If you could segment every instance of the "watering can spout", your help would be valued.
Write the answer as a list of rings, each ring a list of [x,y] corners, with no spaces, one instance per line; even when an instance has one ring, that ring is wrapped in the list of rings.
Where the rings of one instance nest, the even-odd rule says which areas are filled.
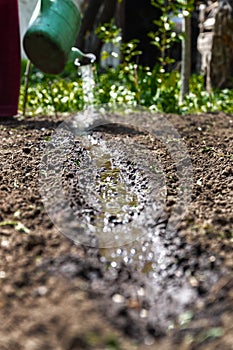
[[[72,47],[69,60],[73,62],[77,66],[86,65],[94,63],[96,59],[96,57],[94,54],[90,53],[83,53],[82,51],[75,47]]]

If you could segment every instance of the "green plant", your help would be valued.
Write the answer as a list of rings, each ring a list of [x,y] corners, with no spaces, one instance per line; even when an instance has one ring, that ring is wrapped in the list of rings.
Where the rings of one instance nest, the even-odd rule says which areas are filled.
[[[180,74],[176,71],[169,73],[161,73],[159,66],[155,66],[152,70],[147,67],[142,67],[132,63],[124,63],[115,69],[111,68],[103,73],[96,72],[94,93],[95,97],[95,102],[97,105],[109,103],[109,104],[120,103],[134,105],[141,105],[160,112],[184,114],[193,113],[220,112],[233,113],[233,90],[229,89],[220,90],[216,90],[211,93],[205,91],[203,76],[192,75],[190,83],[190,92],[185,98],[183,103],[179,106],[180,78]],[[84,108],[84,103],[81,78],[77,77],[76,81],[71,81],[67,78],[59,77],[52,77],[44,76],[41,72],[36,72],[29,82],[27,106],[27,115],[49,114],[79,111]],[[22,110],[25,88],[24,83],[22,78],[21,92],[19,105],[19,109]]]
[[[233,90],[228,89],[220,90],[214,90],[209,94],[205,89],[203,76],[197,75],[192,76],[190,82],[190,92],[185,98],[181,105],[179,102],[180,88],[181,81],[179,71],[167,72],[161,68],[161,64],[156,65],[152,70],[148,67],[143,67],[135,63],[134,58],[141,53],[137,47],[137,41],[135,40],[120,45],[119,37],[120,33],[117,27],[112,23],[100,27],[99,32],[103,41],[110,42],[119,45],[121,58],[119,65],[114,68],[108,68],[103,72],[96,63],[94,66],[94,73],[95,85],[93,89],[94,99],[93,103],[98,105],[119,103],[133,105],[140,105],[159,112],[185,114],[191,113],[220,112],[233,113]],[[73,64],[69,63],[63,73],[57,76],[45,75],[32,66],[29,82],[27,104],[27,115],[49,114],[70,112],[83,110],[85,104],[85,100],[83,95],[82,80]],[[21,91],[19,105],[19,110],[23,111],[23,106],[25,94],[25,78],[24,73],[26,65],[26,61],[22,61],[22,78]]]
[[[68,64],[62,74],[56,76],[45,74],[34,67],[32,67],[30,72],[26,107],[27,115],[52,114],[59,112],[63,112],[79,110],[83,109],[84,105],[83,97],[82,84],[81,80],[77,73],[77,69],[72,65]],[[26,62],[22,60],[21,86],[19,104],[19,110],[22,111],[25,97],[25,80],[26,78],[24,74],[26,67]]]
[[[193,5],[194,1],[192,0],[184,1],[186,0],[177,0],[173,1],[169,0],[151,0],[151,4],[155,7],[161,12],[161,16],[158,20],[154,20],[154,23],[158,29],[154,32],[149,32],[148,35],[151,39],[151,43],[157,47],[160,53],[158,60],[160,64],[161,72],[164,72],[168,66],[174,63],[174,59],[170,57],[170,50],[174,44],[180,42],[184,35],[184,33],[178,33],[175,28],[174,17],[180,18],[181,20],[186,16],[190,15],[190,14],[193,9]]]

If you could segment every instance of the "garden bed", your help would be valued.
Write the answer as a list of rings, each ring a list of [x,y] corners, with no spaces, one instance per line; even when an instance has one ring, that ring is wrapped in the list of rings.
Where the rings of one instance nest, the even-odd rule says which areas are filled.
[[[39,167],[47,144],[56,128],[65,120],[65,116],[28,118],[21,120],[0,121],[1,141],[1,177],[0,198],[1,202],[0,223],[1,242],[0,263],[0,305],[1,311],[0,348],[9,350],[22,349],[28,350],[59,349],[65,350],[78,349],[206,349],[232,349],[233,304],[232,299],[233,236],[232,195],[233,190],[232,155],[233,143],[232,130],[233,116],[222,114],[204,114],[187,116],[165,115],[167,119],[179,133],[186,146],[193,167],[193,186],[189,208],[174,232],[166,232],[166,223],[176,200],[176,170],[167,154],[166,149],[157,145],[148,133],[141,133],[130,129],[111,126],[94,130],[93,134],[97,141],[104,139],[119,145],[125,138],[143,146],[149,154],[157,155],[161,162],[165,176],[167,194],[164,212],[157,222],[158,234],[157,244],[165,248],[166,266],[151,267],[150,251],[146,251],[142,265],[120,252],[116,262],[109,250],[75,244],[59,231],[48,216],[41,199]],[[136,189],[145,199],[144,203],[137,203],[139,209],[147,201],[143,186]],[[75,208],[78,199],[71,196]],[[68,187],[68,196],[74,191]],[[143,179],[138,178],[138,183],[142,185]],[[151,270],[155,275],[151,281]],[[129,249],[135,249],[134,243]],[[122,222],[114,223],[119,226]]]

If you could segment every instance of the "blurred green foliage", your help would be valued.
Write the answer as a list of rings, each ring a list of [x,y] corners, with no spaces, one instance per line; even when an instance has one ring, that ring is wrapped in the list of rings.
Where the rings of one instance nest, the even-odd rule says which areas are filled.
[[[205,90],[204,83],[204,79],[202,76],[192,75],[190,83],[190,92],[185,98],[183,104],[179,104],[180,84],[180,73],[176,71],[168,73],[162,73],[159,66],[155,66],[152,70],[147,67],[143,67],[129,61],[123,61],[117,68],[110,68],[102,72],[97,65],[93,66],[95,79],[94,96],[94,104],[98,105],[103,104],[113,104],[117,103],[128,104],[132,106],[140,105],[151,109],[158,112],[185,114],[195,113],[218,112],[233,113],[233,90],[229,89],[220,90],[216,90],[209,93]],[[30,115],[49,114],[79,111],[85,107],[82,84],[82,78],[75,67],[68,67],[63,74],[56,76],[52,76],[44,74],[34,68],[32,68],[29,80],[26,114]],[[25,78],[22,73],[21,95],[20,93],[19,109],[22,113],[25,94]]]
[[[103,42],[113,44],[116,49],[114,54],[119,56],[120,63],[117,67],[101,68],[97,63],[93,64],[92,71],[95,83],[93,90],[93,104],[98,106],[102,104],[128,104],[132,106],[142,106],[158,112],[184,114],[214,112],[218,112],[233,113],[233,90],[228,89],[220,90],[214,90],[209,94],[205,89],[205,84],[203,76],[192,75],[190,83],[190,92],[185,98],[181,105],[179,101],[181,82],[180,72],[176,71],[168,72],[164,69],[164,56],[159,64],[152,68],[139,66],[134,58],[141,54],[137,47],[137,39],[127,43],[121,43],[121,35],[119,30],[112,21],[108,24],[102,25],[97,29],[97,33]],[[30,115],[64,113],[69,113],[82,110],[85,106],[85,92],[83,88],[83,80],[79,69],[70,61],[62,74],[54,76],[45,74],[32,66],[31,68],[28,85],[28,93],[26,101],[26,114]],[[23,113],[26,87],[25,80],[26,61],[22,61],[21,88],[19,107],[19,111]],[[109,53],[103,52],[102,60],[107,59]],[[173,42],[169,39],[167,44],[169,45]],[[161,25],[164,31],[164,21]]]

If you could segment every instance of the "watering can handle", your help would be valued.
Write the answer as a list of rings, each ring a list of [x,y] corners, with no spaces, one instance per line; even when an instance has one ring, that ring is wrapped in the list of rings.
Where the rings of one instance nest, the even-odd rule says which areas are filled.
[[[51,1],[49,0],[39,0],[37,1],[41,4],[41,8],[44,10],[46,10],[46,8],[49,8],[51,4]],[[83,0],[71,0],[76,6],[80,11],[80,8],[82,4]]]
[[[45,11],[47,11],[51,6],[51,1],[49,0],[40,0],[40,4],[41,4],[40,8],[42,13]]]

